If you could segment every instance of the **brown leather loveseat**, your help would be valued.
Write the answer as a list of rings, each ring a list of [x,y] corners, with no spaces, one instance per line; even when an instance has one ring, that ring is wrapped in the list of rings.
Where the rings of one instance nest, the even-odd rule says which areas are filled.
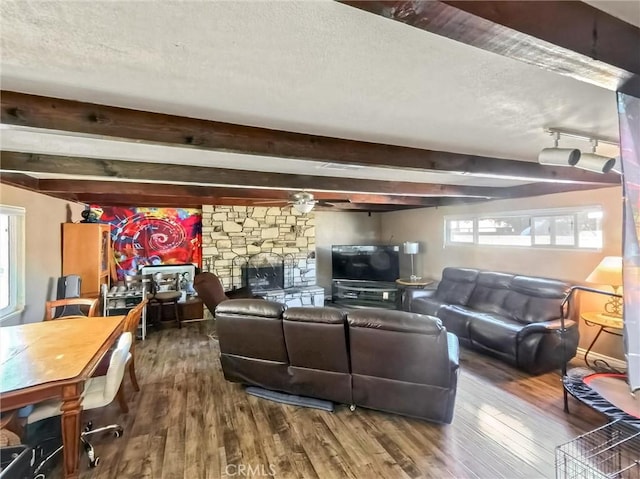
[[[221,354],[220,361],[227,380],[279,391],[396,413],[443,423],[452,422],[456,392],[458,369],[458,342],[455,335],[448,333],[437,318],[400,311],[365,309],[346,312],[332,308],[288,308],[283,304],[263,300],[239,299],[224,301],[217,306],[215,314]]]
[[[576,354],[579,336],[577,323],[569,318],[571,313],[562,307],[563,301],[568,293],[571,285],[558,280],[465,268],[448,267],[443,270],[442,279],[435,290],[407,290],[403,302],[403,309],[440,318],[447,330],[458,336],[460,343],[494,355],[519,368],[532,374],[539,374],[560,368]],[[566,331],[561,331],[561,318],[564,314]]]

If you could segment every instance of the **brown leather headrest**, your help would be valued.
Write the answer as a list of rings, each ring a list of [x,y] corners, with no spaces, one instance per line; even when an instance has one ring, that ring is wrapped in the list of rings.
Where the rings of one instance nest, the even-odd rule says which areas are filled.
[[[344,324],[347,314],[346,312],[335,308],[317,307],[293,307],[286,310],[283,315],[283,319],[289,321],[308,322],[334,324]]]
[[[234,314],[248,316],[253,316],[271,318],[280,318],[285,310],[287,305],[281,303],[259,299],[231,299],[222,302],[215,309],[216,315],[221,314]]]
[[[387,330],[392,331],[417,333],[429,335],[438,335],[444,329],[440,320],[436,317],[402,311],[375,309],[371,308],[348,312],[347,317],[350,327],[356,327]]]

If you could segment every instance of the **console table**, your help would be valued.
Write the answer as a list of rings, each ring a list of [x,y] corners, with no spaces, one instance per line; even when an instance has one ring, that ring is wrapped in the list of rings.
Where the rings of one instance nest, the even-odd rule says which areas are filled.
[[[413,279],[409,278],[400,278],[396,280],[397,290],[397,297],[396,306],[398,310],[401,310],[403,301],[404,293],[406,289],[421,289],[436,282],[434,279],[426,278],[417,278]]]
[[[350,308],[361,308],[374,307],[392,309],[396,308],[397,287],[395,283],[374,281],[344,280],[332,280],[332,300],[334,304]]]
[[[587,326],[599,328],[593,340],[585,352],[584,359],[587,366],[593,369],[596,369],[588,362],[588,356],[601,334],[603,332],[617,336],[623,336],[622,331],[624,326],[622,318],[611,316],[598,312],[584,312],[580,316]]]

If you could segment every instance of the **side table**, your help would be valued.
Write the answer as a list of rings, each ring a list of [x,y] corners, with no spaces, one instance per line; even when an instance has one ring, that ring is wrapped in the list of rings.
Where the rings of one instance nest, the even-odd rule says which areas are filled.
[[[622,318],[607,315],[597,312],[584,312],[580,316],[587,326],[599,328],[593,340],[585,352],[584,359],[587,366],[592,369],[596,369],[588,362],[588,356],[602,332],[618,336],[622,336],[623,324]]]
[[[396,280],[397,293],[396,296],[396,309],[401,310],[403,302],[404,294],[406,289],[421,289],[435,282],[435,279],[425,278],[417,278],[413,279],[409,278],[400,278]]]

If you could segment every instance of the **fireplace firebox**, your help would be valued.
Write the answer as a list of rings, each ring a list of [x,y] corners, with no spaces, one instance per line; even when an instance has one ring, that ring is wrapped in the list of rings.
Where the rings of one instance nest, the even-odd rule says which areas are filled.
[[[243,282],[252,292],[260,291],[264,291],[284,288],[284,262],[281,256],[273,254],[259,254],[252,257],[242,266]]]

